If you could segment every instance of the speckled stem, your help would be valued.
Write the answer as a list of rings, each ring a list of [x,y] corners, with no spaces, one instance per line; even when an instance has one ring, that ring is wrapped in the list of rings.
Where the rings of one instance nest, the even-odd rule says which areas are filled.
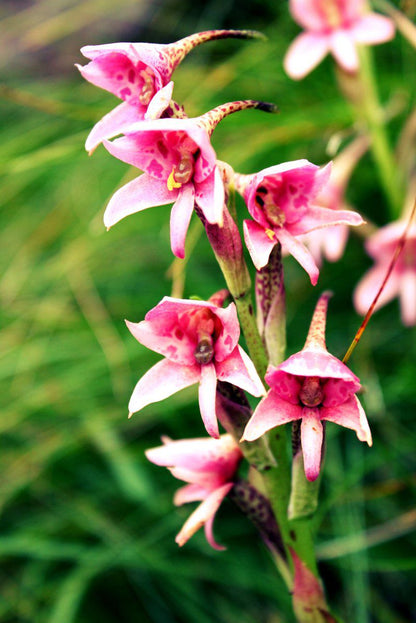
[[[215,128],[223,118],[235,112],[252,108],[261,110],[265,112],[274,113],[278,112],[278,108],[275,104],[254,100],[241,100],[223,104],[207,112],[199,117],[199,122],[206,130],[211,135]]]
[[[265,36],[260,32],[253,30],[233,30],[219,29],[217,30],[210,30],[192,34],[171,44],[167,45],[169,55],[171,60],[172,70],[176,67],[191,50],[203,43],[220,39],[230,38],[243,39],[265,39]]]

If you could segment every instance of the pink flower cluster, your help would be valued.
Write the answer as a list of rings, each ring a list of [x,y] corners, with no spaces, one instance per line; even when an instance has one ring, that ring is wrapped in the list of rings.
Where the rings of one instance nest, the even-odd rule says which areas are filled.
[[[330,182],[331,164],[321,168],[305,160],[277,164],[252,175],[235,174],[229,165],[219,164],[211,142],[211,135],[217,125],[226,115],[249,107],[272,111],[272,105],[250,100],[225,104],[195,118],[187,118],[183,108],[172,100],[173,89],[172,74],[185,55],[202,42],[223,37],[253,38],[257,34],[250,31],[209,31],[191,36],[169,45],[122,43],[84,47],[81,52],[91,61],[79,70],[87,80],[117,96],[122,102],[95,125],[87,139],[86,147],[91,153],[101,142],[110,154],[142,171],[141,175],[118,190],[105,209],[104,222],[108,229],[125,217],[153,206],[172,204],[170,223],[171,249],[177,257],[184,258],[186,234],[194,208],[206,227],[210,241],[217,240],[220,248],[214,250],[222,262],[243,262],[243,252],[238,229],[226,207],[230,177],[246,203],[249,217],[244,222],[244,240],[257,271],[266,268],[275,245],[296,259],[308,274],[313,285],[317,283],[319,270],[313,255],[304,243],[304,237],[321,228],[355,226],[364,223],[360,215],[341,206],[323,205],[320,198]],[[326,351],[324,333],[328,295],[323,295],[318,303],[304,349],[278,366],[269,366],[265,379],[271,388],[265,397],[263,382],[250,358],[239,345],[240,329],[235,302],[223,307],[229,291],[222,291],[207,301],[165,298],[149,311],[142,322],[127,322],[128,328],[137,341],[163,356],[136,384],[129,403],[130,415],[189,386],[198,385],[199,405],[204,426],[210,438],[178,441],[164,440],[164,445],[147,451],[149,461],[168,468],[175,477],[188,483],[176,493],[174,504],[196,501],[202,502],[181,529],[176,540],[181,546],[203,525],[210,545],[220,550],[213,537],[212,524],[217,509],[234,484],[242,454],[241,448],[230,435],[220,435],[216,407],[217,383],[229,383],[262,399],[245,428],[243,441],[255,440],[273,427],[301,419],[301,438],[306,477],[313,481],[319,474],[322,453],[323,421],[331,421],[355,430],[359,439],[371,443],[371,436],[365,415],[355,394],[360,388],[359,381],[346,366]]]

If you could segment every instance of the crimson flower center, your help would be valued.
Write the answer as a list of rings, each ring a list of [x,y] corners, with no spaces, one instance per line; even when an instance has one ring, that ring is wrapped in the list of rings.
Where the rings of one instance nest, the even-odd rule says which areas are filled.
[[[256,204],[260,207],[270,224],[274,227],[281,227],[284,225],[286,218],[284,211],[278,206],[273,198],[270,194],[266,187],[260,185],[257,189],[255,199]]]
[[[322,385],[321,386],[322,380],[318,377],[306,377],[304,380],[298,395],[300,400],[304,406],[311,407],[316,407],[322,404],[324,396]]]

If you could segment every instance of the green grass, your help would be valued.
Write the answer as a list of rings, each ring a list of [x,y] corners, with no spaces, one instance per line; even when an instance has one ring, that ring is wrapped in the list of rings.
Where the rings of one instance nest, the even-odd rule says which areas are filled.
[[[137,379],[159,358],[132,339],[124,324],[124,317],[137,322],[171,289],[168,208],[160,207],[127,218],[107,233],[102,224],[103,209],[112,193],[133,173],[101,148],[89,159],[82,147],[90,126],[114,105],[114,98],[83,82],[69,66],[80,59],[78,46],[92,41],[82,26],[93,24],[93,42],[123,36],[133,17],[142,39],[173,40],[197,28],[227,25],[246,25],[248,17],[239,3],[206,2],[205,14],[172,2],[147,14],[149,25],[142,22],[145,11],[125,1],[117,11],[116,33],[111,33],[107,3],[89,2],[90,13],[78,3],[39,3],[22,16],[2,16],[19,46],[14,60],[5,44],[0,109],[0,303],[1,307],[0,530],[0,623],[168,623],[197,622],[291,623],[290,598],[251,526],[229,502],[223,505],[215,522],[218,539],[229,547],[225,553],[213,552],[199,533],[181,550],[173,541],[190,508],[175,509],[170,501],[177,484],[168,473],[146,462],[143,450],[158,444],[162,433],[178,438],[203,434],[194,387],[151,406],[127,421],[127,402]],[[406,623],[414,614],[412,587],[415,579],[414,451],[415,377],[416,343],[414,330],[401,327],[397,300],[376,314],[350,363],[367,388],[363,396],[373,433],[374,448],[363,447],[351,432],[328,427],[328,452],[325,466],[318,546],[331,605],[353,623]],[[280,59],[297,30],[281,7],[279,20],[269,24],[276,3],[253,4],[257,27],[266,28],[270,42],[217,42],[200,49],[177,70],[175,94],[196,115],[224,101],[252,97],[277,102],[282,112],[276,117],[250,110],[226,119],[213,135],[218,157],[247,173],[281,161],[306,157],[319,164],[328,160],[325,148],[332,135],[349,129],[352,113],[337,93],[332,65],[329,60],[301,83],[293,83],[283,74]],[[324,267],[316,290],[300,267],[287,259],[288,353],[301,348],[318,293],[329,287],[335,291],[328,321],[328,344],[333,353],[342,357],[360,322],[351,305],[352,289],[369,264],[359,237],[352,237],[342,262]],[[413,54],[399,38],[391,47],[377,48],[383,99],[399,102],[399,111],[391,126],[393,142],[415,98]],[[224,286],[207,241],[201,236],[185,269],[185,296],[207,296]],[[349,196],[357,208],[379,225],[387,221],[387,209],[369,156],[354,174]],[[166,19],[175,14],[177,32],[167,33]],[[51,70],[44,59],[55,55]]]

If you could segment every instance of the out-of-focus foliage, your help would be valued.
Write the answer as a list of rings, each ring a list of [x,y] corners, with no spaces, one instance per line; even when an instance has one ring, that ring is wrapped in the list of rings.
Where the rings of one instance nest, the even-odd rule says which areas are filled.
[[[225,553],[213,552],[199,533],[180,551],[173,541],[190,508],[173,509],[171,498],[177,484],[166,471],[145,462],[144,449],[158,444],[161,433],[177,438],[203,435],[194,387],[147,408],[128,421],[126,405],[135,382],[158,358],[131,338],[122,319],[137,321],[171,289],[168,208],[160,207],[127,218],[107,233],[102,224],[103,208],[114,189],[135,174],[101,148],[89,159],[82,146],[91,125],[115,105],[113,97],[83,82],[72,64],[81,61],[79,45],[125,40],[172,41],[197,30],[223,26],[257,28],[268,33],[268,42],[225,41],[210,43],[194,51],[175,73],[175,97],[194,115],[225,101],[249,97],[278,102],[282,113],[276,117],[249,110],[226,119],[215,132],[214,143],[218,156],[246,174],[281,161],[305,157],[318,164],[328,161],[327,145],[333,134],[348,135],[352,114],[337,92],[333,67],[329,58],[300,84],[284,76],[280,59],[298,29],[289,19],[286,3],[226,0],[202,2],[127,0],[111,3],[100,0],[39,0],[33,3],[9,0],[1,5],[0,168],[1,183],[0,274],[1,329],[0,508],[0,622],[5,623],[164,623],[199,622],[284,623],[292,621],[290,598],[252,527],[231,503],[224,503],[215,522],[218,538],[229,547]],[[401,326],[396,301],[377,313],[349,364],[363,380],[365,404],[375,440],[372,450],[360,444],[351,432],[328,428],[318,548],[330,603],[353,623],[406,623],[416,616],[413,597],[416,561],[414,494],[415,484],[415,332]],[[360,321],[351,305],[352,289],[370,263],[359,236],[352,236],[342,262],[324,265],[317,288],[312,288],[304,271],[289,258],[286,264],[289,354],[301,347],[318,293],[327,288],[335,290],[328,321],[328,347],[342,357]],[[399,37],[392,43],[375,49],[383,100],[393,115],[391,137],[393,142],[415,101],[415,51]],[[387,208],[369,155],[355,172],[348,193],[349,200],[374,223],[383,224],[388,220]],[[187,266],[184,295],[206,297],[224,285],[205,237],[200,237]]]

